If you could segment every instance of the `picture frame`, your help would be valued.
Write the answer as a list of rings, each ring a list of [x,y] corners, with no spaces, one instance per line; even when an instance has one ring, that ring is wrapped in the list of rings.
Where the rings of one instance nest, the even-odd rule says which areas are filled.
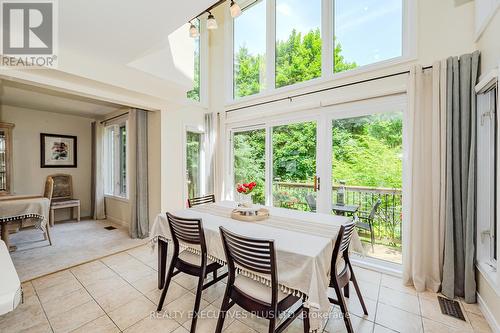
[[[40,133],[40,168],[77,168],[77,136],[54,134],[44,133]]]

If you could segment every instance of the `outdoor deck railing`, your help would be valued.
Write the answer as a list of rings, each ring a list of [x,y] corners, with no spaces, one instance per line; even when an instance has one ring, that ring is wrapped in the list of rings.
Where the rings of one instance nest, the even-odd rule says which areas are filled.
[[[401,189],[382,188],[359,186],[345,186],[345,198],[344,200],[346,205],[359,205],[359,211],[360,215],[368,215],[376,201],[380,199],[381,203],[373,222],[375,237],[380,242],[393,246],[401,247],[402,219],[402,193]],[[278,182],[274,182],[273,187],[274,201],[274,205],[289,208],[307,211],[310,210],[305,198],[308,193],[314,193],[314,185],[310,183]],[[336,203],[339,184],[332,186],[332,201]]]

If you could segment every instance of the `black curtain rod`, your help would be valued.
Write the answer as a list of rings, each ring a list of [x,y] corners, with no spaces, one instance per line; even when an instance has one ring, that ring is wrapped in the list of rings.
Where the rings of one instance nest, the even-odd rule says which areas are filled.
[[[127,112],[114,116],[108,119],[106,119],[100,122],[102,124],[103,124],[109,121],[123,116],[128,114],[129,113],[127,110]]]
[[[109,121],[123,116],[129,114],[129,111],[123,113],[112,117],[104,120],[100,122],[102,124]],[[154,113],[155,111],[148,110],[142,109],[141,110],[146,112],[149,113]]]
[[[190,22],[197,18],[198,18],[204,14],[205,13],[209,12],[214,8],[218,6],[227,0],[220,0],[218,1],[203,11],[201,13],[194,17],[190,20],[187,22]]]
[[[280,101],[291,100],[295,98],[323,92],[345,87],[359,84],[378,80],[410,73],[410,71],[409,70],[385,75],[348,83],[326,88],[321,89],[289,96],[287,97],[278,98],[273,100],[261,102],[249,105],[239,107],[227,110],[224,112],[228,113],[248,108],[253,107],[264,105]],[[424,70],[430,69],[434,66],[427,66],[421,68]]]

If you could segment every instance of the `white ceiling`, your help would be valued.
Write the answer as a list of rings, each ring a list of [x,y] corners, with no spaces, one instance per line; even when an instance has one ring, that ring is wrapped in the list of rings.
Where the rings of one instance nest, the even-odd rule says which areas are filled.
[[[126,0],[66,0],[58,2],[59,10],[59,70],[84,77],[158,97],[166,97],[177,89],[183,90],[182,96],[192,87],[192,48],[193,40],[188,37],[188,28],[186,22],[217,1],[215,0],[178,1],[170,0],[144,0],[138,1]]]
[[[36,110],[69,114],[94,118],[102,118],[103,116],[124,107],[120,105],[91,99],[84,97],[69,94],[53,90],[24,84],[12,81],[5,81],[4,79],[1,83],[0,98],[1,105],[7,105],[14,106]]]

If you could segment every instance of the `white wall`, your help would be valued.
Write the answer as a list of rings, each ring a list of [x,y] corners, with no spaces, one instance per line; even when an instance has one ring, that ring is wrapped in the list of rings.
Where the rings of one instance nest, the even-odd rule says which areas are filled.
[[[500,30],[500,10],[497,10],[496,14],[491,20],[477,42],[477,47],[481,52],[481,73],[484,74],[493,69],[497,67],[500,62],[500,42],[499,38]]]
[[[46,177],[51,174],[60,173],[72,174],[73,179],[74,197],[81,200],[81,216],[90,216],[90,190],[91,164],[91,125],[92,119],[81,117],[21,108],[3,105],[1,109],[1,121],[16,124],[13,133],[13,191],[18,194],[43,194]],[[51,133],[77,136],[78,168],[40,168],[40,133]],[[56,220],[69,218],[66,210],[59,210],[56,216]]]

